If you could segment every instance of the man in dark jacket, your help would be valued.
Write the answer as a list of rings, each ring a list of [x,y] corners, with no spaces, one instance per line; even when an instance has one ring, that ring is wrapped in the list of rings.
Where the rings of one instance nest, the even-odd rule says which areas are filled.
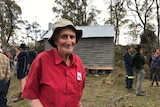
[[[29,56],[28,65],[29,63],[29,69],[31,65],[36,56],[36,52],[35,52],[34,48],[31,48],[28,52]]]
[[[133,50],[134,49],[130,46],[128,46],[127,50],[124,55],[124,59],[126,71],[126,88],[129,88],[127,89],[132,90],[133,79],[134,79],[132,67],[132,58],[131,54]]]
[[[137,53],[134,55],[133,60],[133,64],[135,71],[137,74],[137,82],[136,95],[139,96],[144,96],[145,95],[142,90],[142,83],[144,79],[145,73],[144,67],[143,67],[145,63],[145,58],[143,54],[143,51],[140,45],[139,45],[135,48]]]
[[[21,91],[18,97],[21,101],[22,97],[21,99],[21,93],[23,90],[26,83],[26,77],[28,73],[28,62],[29,58],[28,51],[26,51],[27,46],[25,44],[21,44],[19,48],[20,48],[20,51],[18,55],[17,56],[18,63],[17,70],[17,78],[20,80],[21,84]]]

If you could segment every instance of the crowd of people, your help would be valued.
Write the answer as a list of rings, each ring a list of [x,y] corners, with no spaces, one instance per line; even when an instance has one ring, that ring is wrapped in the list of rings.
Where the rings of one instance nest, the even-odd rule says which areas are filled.
[[[136,96],[146,96],[145,91],[142,90],[142,86],[145,75],[144,64],[148,63],[147,62],[146,59],[147,59],[145,55],[143,53],[143,47],[142,49],[141,45],[137,45],[137,47],[135,49],[135,53],[133,53],[134,48],[132,46],[128,46],[127,49],[127,50],[124,55],[124,59],[126,71],[126,87],[129,91],[130,90],[134,91],[133,85],[133,81],[135,78],[136,77],[137,84],[136,87]],[[156,82],[156,86],[159,86],[158,82],[160,79],[160,52],[158,48],[154,50],[151,55],[148,62],[149,62],[150,72],[150,78],[151,82],[150,86],[152,87],[154,84],[154,82]]]
[[[21,94],[25,85],[26,79],[29,69],[28,67],[32,62],[36,56],[36,52],[33,53],[35,54],[30,55],[30,50],[26,49],[29,48],[24,44],[23,43],[16,47],[12,55],[12,50],[8,47],[2,46],[0,43],[0,107],[11,107],[6,104],[7,100],[7,95],[10,84],[11,77],[11,70],[12,66],[14,69],[14,73],[18,80],[20,80],[21,86],[21,90],[18,96],[17,100],[22,100]]]

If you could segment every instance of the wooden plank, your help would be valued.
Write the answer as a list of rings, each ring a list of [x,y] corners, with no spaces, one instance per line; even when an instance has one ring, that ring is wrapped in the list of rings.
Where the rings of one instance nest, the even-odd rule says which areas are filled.
[[[87,68],[89,70],[113,70],[113,67],[109,66],[85,66],[85,68]]]

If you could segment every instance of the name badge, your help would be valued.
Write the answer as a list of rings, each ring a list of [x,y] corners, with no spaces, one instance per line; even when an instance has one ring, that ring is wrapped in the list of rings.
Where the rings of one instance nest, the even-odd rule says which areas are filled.
[[[82,74],[79,72],[77,72],[77,80],[82,80]]]

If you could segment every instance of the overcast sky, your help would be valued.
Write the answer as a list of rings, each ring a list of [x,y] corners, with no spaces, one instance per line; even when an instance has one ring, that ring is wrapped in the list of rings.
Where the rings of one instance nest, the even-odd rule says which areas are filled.
[[[53,0],[16,0],[20,7],[21,7],[22,11],[22,17],[24,20],[28,20],[30,22],[37,21],[42,27],[42,28],[46,30],[47,28],[48,30],[48,24],[49,22],[53,22],[54,17],[55,17],[52,11],[53,4]],[[103,14],[104,14],[105,6],[104,8],[104,4],[102,0],[95,0],[95,4],[97,5],[97,9],[103,10]],[[99,19],[100,23],[103,23],[100,21]],[[104,15],[102,16],[105,17]],[[102,20],[102,17],[101,18]]]
[[[53,4],[53,0],[16,0],[18,5],[21,7],[22,11],[22,18],[23,20],[27,20],[31,23],[35,21],[39,23],[42,29],[43,30],[47,30],[48,28],[48,23],[51,22],[53,23],[54,20],[53,20],[55,16],[52,11]],[[100,25],[103,25],[104,23],[103,19],[107,17],[107,7],[103,1],[104,0],[95,0],[94,4],[96,5],[96,8],[102,11],[100,19],[98,20]],[[121,36],[119,44],[120,43],[125,45],[126,41],[125,42],[125,37]]]

